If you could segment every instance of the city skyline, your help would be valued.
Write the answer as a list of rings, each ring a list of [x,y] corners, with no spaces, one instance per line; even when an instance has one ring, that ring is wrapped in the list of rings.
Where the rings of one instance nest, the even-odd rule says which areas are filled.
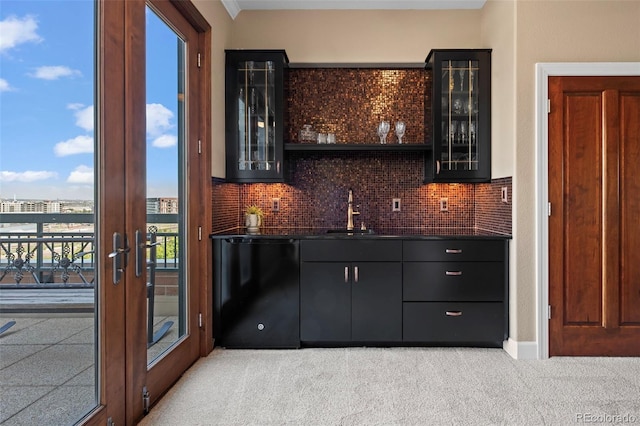
[[[3,0],[0,12],[0,146],[0,199],[94,199],[94,184],[94,2],[90,0],[67,1],[62,8],[59,1]],[[147,180],[148,196],[177,195],[177,106],[176,88],[177,68],[175,51],[176,37],[152,12],[147,12],[147,32],[151,41],[163,49],[151,49],[147,54],[147,78],[147,151],[148,155]]]

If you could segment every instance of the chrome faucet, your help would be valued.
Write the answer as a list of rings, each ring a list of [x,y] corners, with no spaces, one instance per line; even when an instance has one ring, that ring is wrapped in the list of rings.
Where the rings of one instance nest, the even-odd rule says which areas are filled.
[[[349,188],[348,195],[348,209],[347,213],[348,217],[347,224],[347,230],[354,230],[353,216],[358,214],[359,216],[360,212],[354,211],[353,208],[353,191]]]

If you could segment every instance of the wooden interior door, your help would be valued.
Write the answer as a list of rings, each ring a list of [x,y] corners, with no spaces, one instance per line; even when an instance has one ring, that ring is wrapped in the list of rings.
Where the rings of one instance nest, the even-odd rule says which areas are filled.
[[[637,172],[640,161],[640,77],[549,77],[549,91],[551,110],[549,116],[549,200],[551,204],[549,223],[549,301],[551,309],[549,355],[622,356],[640,356],[640,269],[640,181]]]

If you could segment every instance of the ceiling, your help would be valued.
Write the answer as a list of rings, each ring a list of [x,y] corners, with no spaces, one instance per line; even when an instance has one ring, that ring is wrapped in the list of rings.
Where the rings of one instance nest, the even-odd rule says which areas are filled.
[[[233,19],[243,10],[317,10],[321,9],[346,10],[365,10],[369,9],[384,10],[418,10],[441,9],[481,9],[487,0],[221,0],[230,15]]]

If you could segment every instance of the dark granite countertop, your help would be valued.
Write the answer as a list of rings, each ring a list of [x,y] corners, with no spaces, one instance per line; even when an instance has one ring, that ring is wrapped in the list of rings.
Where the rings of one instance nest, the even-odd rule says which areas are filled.
[[[476,228],[385,228],[362,231],[356,229],[351,233],[345,230],[321,228],[263,228],[259,234],[247,234],[245,228],[237,228],[223,232],[210,234],[210,238],[285,238],[308,239],[351,239],[356,238],[379,239],[393,238],[414,239],[512,239],[511,235],[502,234]]]

